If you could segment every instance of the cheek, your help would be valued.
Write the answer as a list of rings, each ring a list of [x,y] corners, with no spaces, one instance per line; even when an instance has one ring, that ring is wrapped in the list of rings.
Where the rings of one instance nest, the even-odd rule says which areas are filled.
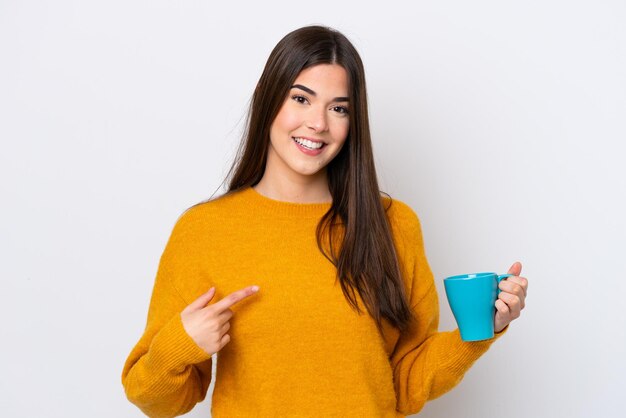
[[[301,123],[300,117],[298,116],[297,112],[291,112],[287,110],[283,109],[278,114],[275,119],[272,129],[275,129],[285,131],[291,131],[299,127]]]
[[[336,140],[342,140],[344,143],[348,135],[349,129],[349,122],[341,121],[341,122],[337,124],[334,130],[334,136]]]

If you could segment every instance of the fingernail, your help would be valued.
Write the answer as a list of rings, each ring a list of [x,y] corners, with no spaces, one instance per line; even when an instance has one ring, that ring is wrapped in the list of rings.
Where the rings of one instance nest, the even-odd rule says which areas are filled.
[[[259,290],[259,286],[254,285],[253,287],[252,285],[252,291],[257,292]]]

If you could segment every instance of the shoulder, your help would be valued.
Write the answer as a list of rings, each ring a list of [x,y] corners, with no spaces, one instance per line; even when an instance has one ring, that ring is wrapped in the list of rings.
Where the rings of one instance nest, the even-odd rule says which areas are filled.
[[[238,199],[239,195],[239,190],[231,193],[225,194],[203,201],[192,206],[183,211],[175,222],[174,232],[178,232],[183,233],[195,230],[195,229],[209,226],[215,222],[220,222],[226,214],[234,215],[241,210],[241,203]]]
[[[180,269],[183,265],[188,265],[189,261],[202,256],[202,254],[220,234],[220,229],[224,223],[225,217],[229,216],[232,209],[238,203],[233,201],[233,195],[222,195],[194,205],[182,211],[174,223],[161,258],[161,264],[174,267]]]
[[[403,201],[395,198],[383,197],[383,204],[393,237],[398,249],[402,255],[409,253],[413,253],[415,250],[423,247],[424,243],[420,218],[416,212],[410,205]]]
[[[398,230],[415,232],[421,230],[420,220],[416,212],[410,205],[403,201],[398,199],[385,196],[382,197],[383,206],[392,228],[398,229]]]
[[[170,245],[189,244],[193,241],[197,241],[202,237],[210,236],[212,232],[221,225],[228,216],[232,216],[242,210],[241,205],[238,199],[238,192],[224,194],[198,203],[182,211],[174,223],[169,241]]]

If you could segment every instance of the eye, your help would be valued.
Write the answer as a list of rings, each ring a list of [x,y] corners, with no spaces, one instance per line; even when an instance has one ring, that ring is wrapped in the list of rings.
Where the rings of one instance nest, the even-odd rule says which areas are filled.
[[[348,108],[343,106],[334,106],[332,109],[337,112],[341,114],[346,115],[349,113]]]
[[[297,102],[301,104],[304,104],[308,102],[308,100],[306,97],[299,95],[293,95],[291,98]]]

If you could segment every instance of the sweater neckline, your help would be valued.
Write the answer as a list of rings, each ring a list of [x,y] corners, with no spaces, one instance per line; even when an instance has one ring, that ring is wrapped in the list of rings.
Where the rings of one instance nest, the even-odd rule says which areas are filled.
[[[309,203],[300,203],[276,200],[263,195],[250,186],[248,186],[241,190],[241,197],[259,214],[265,214],[287,218],[321,218],[330,208],[333,202]]]

